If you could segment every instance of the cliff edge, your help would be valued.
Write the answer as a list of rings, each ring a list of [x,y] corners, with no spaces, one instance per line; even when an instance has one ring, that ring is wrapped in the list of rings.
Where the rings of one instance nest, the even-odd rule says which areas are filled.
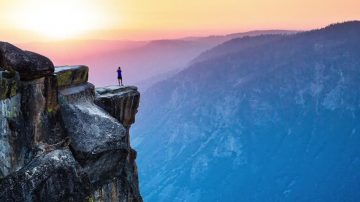
[[[0,42],[0,195],[1,201],[142,201],[139,189],[138,176],[136,162],[136,151],[131,148],[129,137],[129,129],[134,122],[140,98],[140,94],[134,86],[112,86],[95,89],[94,85],[88,82],[88,67],[82,65],[55,67],[49,59],[36,53],[22,50],[6,42]]]

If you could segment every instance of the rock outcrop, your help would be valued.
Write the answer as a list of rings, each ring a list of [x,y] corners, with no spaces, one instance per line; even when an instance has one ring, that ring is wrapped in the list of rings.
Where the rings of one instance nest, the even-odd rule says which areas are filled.
[[[128,149],[126,151],[125,167],[122,171],[121,176],[127,176],[120,179],[113,179],[110,183],[103,186],[96,193],[106,201],[108,201],[112,197],[102,193],[108,193],[107,189],[108,190],[116,190],[117,197],[122,197],[122,201],[130,200],[134,200],[133,196],[137,196],[140,192],[138,186],[134,186],[138,183],[138,176],[137,167],[135,161],[137,154],[135,150],[131,149],[130,145],[129,130],[131,125],[135,120],[135,114],[137,113],[137,109],[139,105],[140,94],[135,86],[108,86],[108,87],[96,89],[95,103],[102,108],[112,116],[116,118],[125,128],[125,135],[124,140]],[[124,187],[127,190],[123,190]]]
[[[138,106],[140,95],[136,87],[118,87],[114,86],[96,89],[92,84],[87,82],[88,76],[88,67],[82,65],[76,66],[64,66],[55,68],[49,59],[38,54],[22,50],[8,43],[0,42],[0,195],[1,201],[141,201],[136,163],[136,151],[131,148],[129,140],[129,128],[134,121]]]
[[[0,42],[0,53],[1,57],[0,62],[0,67],[10,71],[15,71],[19,72],[22,80],[31,80],[47,76],[54,72],[54,66],[52,62],[47,58],[39,54],[28,51],[24,51],[18,48],[11,44],[4,42]]]

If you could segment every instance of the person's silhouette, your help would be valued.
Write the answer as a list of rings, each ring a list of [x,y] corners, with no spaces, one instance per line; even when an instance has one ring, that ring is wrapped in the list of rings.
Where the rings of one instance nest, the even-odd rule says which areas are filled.
[[[119,66],[117,71],[118,77],[117,76],[118,80],[119,86],[123,86],[122,79],[122,71],[120,66]]]

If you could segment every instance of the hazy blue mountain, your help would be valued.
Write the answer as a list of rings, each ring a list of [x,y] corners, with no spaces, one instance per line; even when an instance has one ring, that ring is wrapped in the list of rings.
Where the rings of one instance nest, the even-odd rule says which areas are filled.
[[[84,56],[81,61],[87,61],[95,74],[90,75],[90,80],[99,85],[108,85],[114,82],[114,80],[108,78],[114,78],[114,67],[120,65],[123,67],[125,83],[130,84],[136,84],[141,92],[149,87],[153,84],[171,76],[178,72],[188,65],[195,58],[201,53],[228,40],[241,36],[255,36],[265,34],[271,34],[282,33],[287,34],[294,33],[294,31],[280,30],[263,30],[261,31],[255,31],[225,35],[202,37],[191,37],[179,39],[174,39],[147,41],[145,44],[133,48],[117,50],[113,50],[105,52],[99,52],[93,57]]]
[[[197,41],[203,43],[209,43],[210,45],[219,44],[232,39],[244,37],[249,36],[270,35],[268,34],[293,34],[299,31],[289,30],[255,30],[253,31],[243,32],[235,33],[224,35],[216,35],[204,37],[188,37],[182,38],[183,40],[192,41]]]
[[[55,65],[63,65],[82,64],[90,66],[90,81],[99,86],[117,84],[116,74],[115,70],[119,65],[123,67],[124,81],[125,84],[136,84],[141,92],[153,84],[171,76],[178,72],[188,65],[194,58],[204,51],[231,39],[244,36],[255,36],[265,34],[275,34],[279,33],[290,34],[295,31],[281,30],[261,30],[225,35],[220,35],[204,37],[191,37],[176,39],[145,41],[109,40],[71,40],[55,42],[46,42],[40,43],[36,42],[30,43],[18,44],[21,48],[34,51],[48,55]]]
[[[141,188],[145,201],[360,201],[360,28],[360,22],[348,22],[329,26],[323,29],[286,36],[265,36],[236,39],[231,40],[199,56],[189,67],[170,78],[155,85],[142,94],[138,118],[132,132],[134,136],[132,142],[138,151]]]
[[[219,57],[244,50],[258,46],[268,44],[278,40],[283,37],[283,35],[275,34],[267,34],[269,35],[250,36],[246,36],[239,38],[235,38],[217,46],[216,48],[210,49],[202,53],[196,58],[192,61],[192,63],[196,63],[210,59],[214,59],[218,57]]]

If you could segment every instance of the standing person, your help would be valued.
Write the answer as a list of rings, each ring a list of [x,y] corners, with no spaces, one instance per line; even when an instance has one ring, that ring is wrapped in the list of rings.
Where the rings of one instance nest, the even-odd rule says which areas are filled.
[[[123,86],[122,79],[122,71],[120,66],[119,66],[117,71],[118,77],[119,86]]]

